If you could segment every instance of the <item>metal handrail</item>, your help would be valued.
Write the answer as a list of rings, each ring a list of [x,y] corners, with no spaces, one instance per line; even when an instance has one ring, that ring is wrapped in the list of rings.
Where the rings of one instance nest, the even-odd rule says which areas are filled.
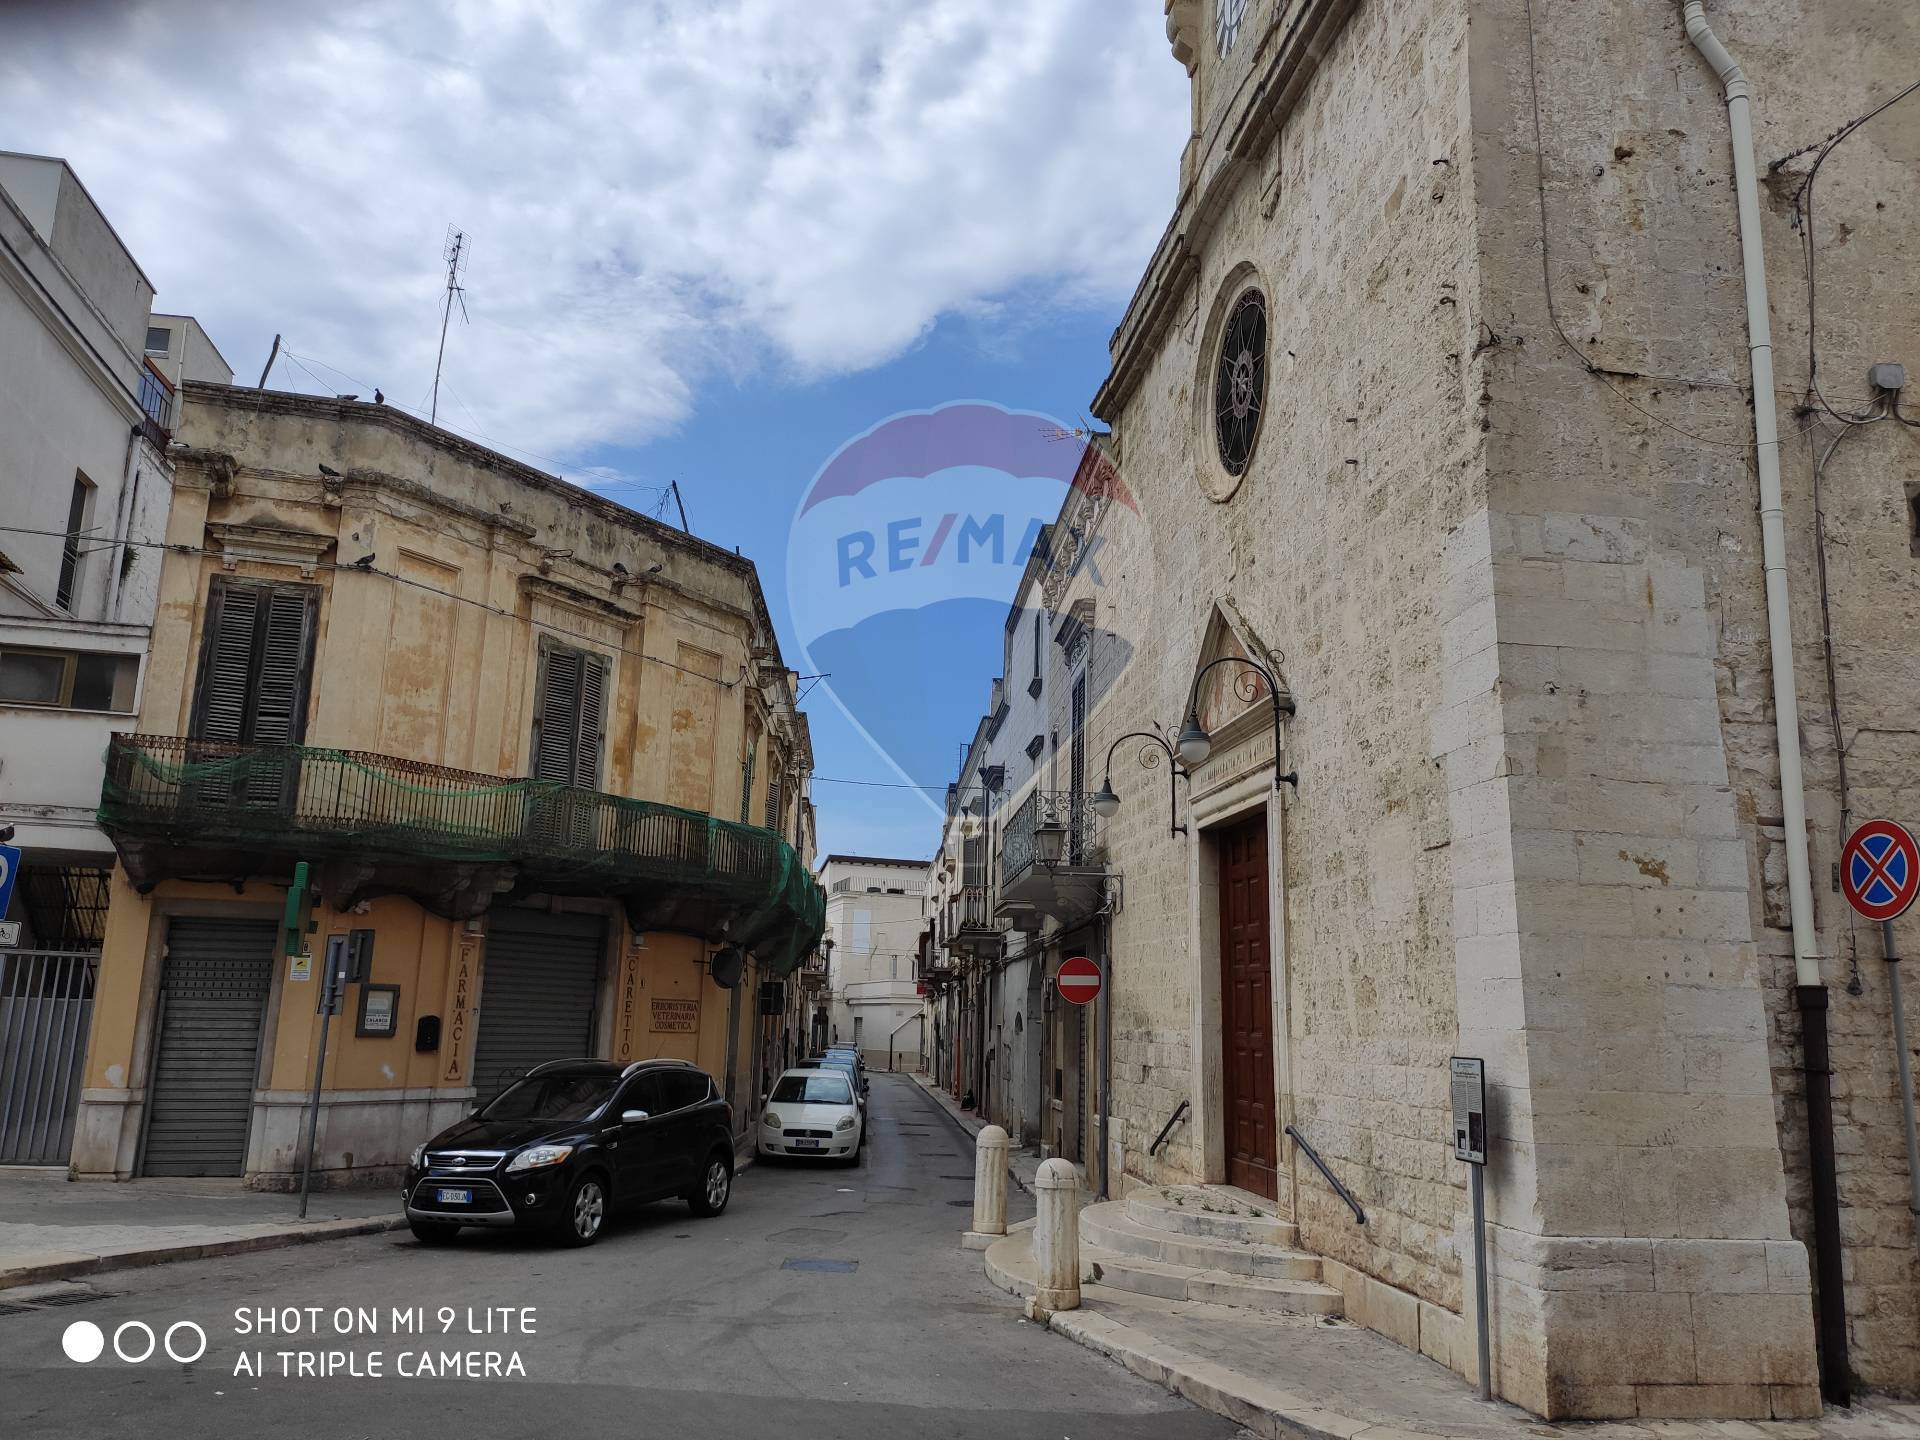
[[[1189,1110],[1189,1101],[1183,1098],[1147,1151],[1150,1158],[1156,1153],[1176,1124]]]
[[[1332,1172],[1324,1161],[1294,1126],[1290,1124],[1284,1127],[1284,1133],[1294,1140],[1334,1190],[1353,1212],[1357,1224],[1364,1225],[1368,1222],[1364,1211],[1348,1189]]]

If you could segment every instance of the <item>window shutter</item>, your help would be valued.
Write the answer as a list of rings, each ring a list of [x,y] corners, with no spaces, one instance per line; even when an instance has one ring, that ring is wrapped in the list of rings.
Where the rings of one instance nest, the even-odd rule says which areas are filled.
[[[311,636],[312,593],[294,589],[273,589],[265,594],[264,625],[258,618],[255,625],[262,630],[259,671],[255,688],[251,732],[247,737],[252,743],[276,745],[297,744],[303,738],[306,682]]]
[[[217,580],[210,591],[197,694],[191,728],[195,738],[227,742],[278,745],[297,744],[303,741],[313,648],[318,591],[310,587],[233,583]]]
[[[578,739],[573,783],[580,787],[597,790],[600,786],[605,727],[605,698],[609,664],[605,656],[591,655],[583,657],[578,713]]]
[[[768,790],[765,811],[765,827],[778,833],[781,825],[781,807],[783,795],[782,777],[776,773],[769,777]]]
[[[200,681],[192,728],[195,738],[238,743],[244,739],[252,676],[254,633],[261,592],[258,588],[215,584],[211,594],[203,644]]]
[[[582,655],[578,652],[554,646],[544,651],[535,726],[533,778],[569,785],[574,784],[578,705]]]
[[[750,802],[756,756],[754,747],[750,745],[743,765],[742,786],[739,817],[740,823],[748,823],[750,818]]]

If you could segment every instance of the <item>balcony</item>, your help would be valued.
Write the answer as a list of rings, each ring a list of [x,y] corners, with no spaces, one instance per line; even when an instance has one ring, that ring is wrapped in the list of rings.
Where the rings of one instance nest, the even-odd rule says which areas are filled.
[[[770,831],[660,804],[543,782],[459,771],[377,754],[302,746],[247,746],[168,737],[119,735],[110,744],[98,821],[114,843],[131,882],[144,893],[168,878],[284,878],[301,859],[317,866],[324,897],[339,910],[380,894],[406,894],[434,913],[462,919],[483,913],[495,899],[537,893],[617,897],[635,931],[669,931],[740,944],[775,974],[791,973],[816,949],[824,926],[824,896],[791,847]]]
[[[163,448],[170,437],[173,425],[175,397],[171,384],[155,369],[149,360],[141,365],[138,401],[144,416],[142,427],[151,442]]]
[[[1032,791],[1004,824],[1001,857],[1001,887],[997,913],[1026,928],[1036,914],[1067,925],[1088,917],[1099,905],[1107,873],[1096,820],[1083,791]],[[1048,844],[1058,844],[1059,862],[1049,865],[1041,856]]]

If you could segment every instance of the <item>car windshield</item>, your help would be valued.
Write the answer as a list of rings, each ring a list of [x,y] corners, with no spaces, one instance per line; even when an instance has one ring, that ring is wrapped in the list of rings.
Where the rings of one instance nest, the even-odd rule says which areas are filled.
[[[481,1118],[487,1120],[544,1119],[565,1120],[584,1119],[607,1102],[619,1081],[616,1075],[563,1073],[528,1078],[515,1083],[481,1111]]]
[[[845,1077],[816,1074],[810,1075],[783,1075],[777,1083],[770,1099],[775,1103],[838,1104],[851,1104],[850,1087]]]

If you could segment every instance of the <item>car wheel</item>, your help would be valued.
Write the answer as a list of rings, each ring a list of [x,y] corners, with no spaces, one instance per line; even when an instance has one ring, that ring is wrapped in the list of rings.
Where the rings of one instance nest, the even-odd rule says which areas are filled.
[[[456,1225],[425,1222],[409,1221],[409,1227],[416,1240],[426,1246],[443,1246],[451,1244],[457,1239],[460,1227]]]
[[[577,1180],[570,1191],[564,1208],[559,1218],[558,1235],[563,1243],[577,1247],[591,1244],[597,1239],[604,1225],[609,1207],[605,1182],[598,1173],[588,1173]]]
[[[724,1211],[730,1197],[732,1168],[725,1154],[717,1149],[708,1157],[699,1186],[685,1198],[694,1215],[705,1217],[717,1216]]]

